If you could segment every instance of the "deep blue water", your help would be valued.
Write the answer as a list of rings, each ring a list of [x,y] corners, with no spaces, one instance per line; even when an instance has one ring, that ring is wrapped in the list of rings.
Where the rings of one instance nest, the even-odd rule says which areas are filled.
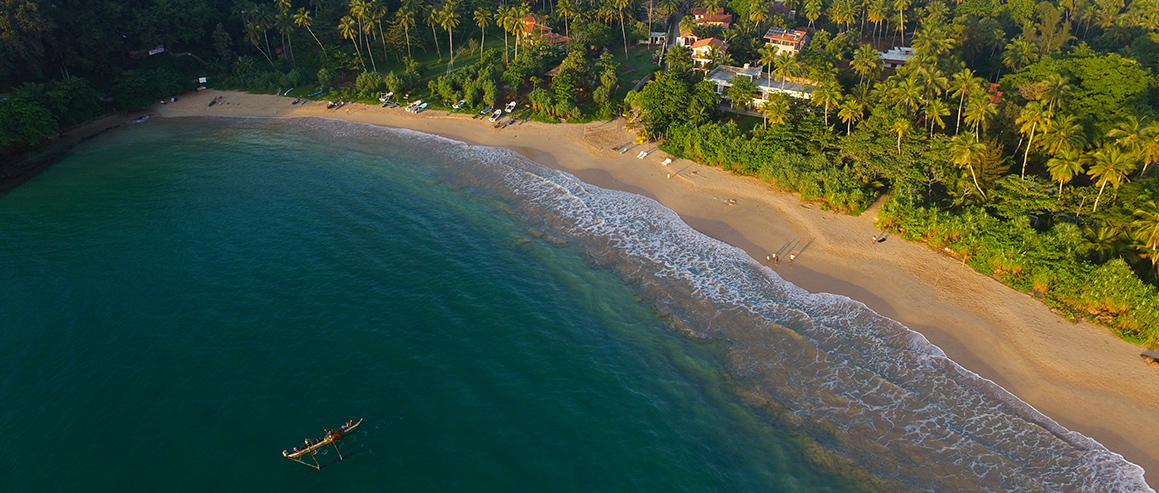
[[[1083,436],[1067,431],[1001,389],[958,367],[918,335],[846,298],[805,293],[734,249],[697,233],[648,198],[598,189],[502,150],[476,148],[420,134],[323,120],[156,119],[99,137],[33,180],[0,198],[0,429],[11,446],[0,448],[0,477],[12,491],[394,490],[407,491],[828,491],[907,487],[940,490],[1134,489],[1142,472]],[[281,457],[281,451],[354,417],[366,418],[362,428],[340,444],[350,459],[316,473]]]

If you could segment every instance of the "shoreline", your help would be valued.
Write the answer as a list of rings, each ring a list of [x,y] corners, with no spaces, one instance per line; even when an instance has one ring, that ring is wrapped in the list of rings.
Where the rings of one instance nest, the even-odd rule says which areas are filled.
[[[623,121],[564,124],[521,123],[497,131],[489,122],[434,109],[417,116],[400,110],[357,104],[330,111],[320,102],[291,106],[291,98],[209,90],[184,95],[175,103],[155,106],[151,112],[162,117],[236,116],[257,117],[319,117],[421,131],[477,145],[509,148],[539,163],[569,173],[592,185],[649,196],[674,211],[690,226],[710,236],[740,248],[758,261],[796,240],[796,249],[809,245],[793,264],[781,263],[775,270],[786,280],[812,292],[822,291],[848,296],[924,335],[958,364],[999,385],[1065,427],[1088,436],[1146,470],[1149,485],[1159,480],[1159,373],[1140,359],[1141,347],[1118,339],[1109,329],[1084,322],[1068,322],[1038,300],[978,273],[957,259],[893,236],[878,245],[868,241],[875,234],[876,205],[857,217],[829,213],[760,181],[677,158],[667,167],[660,164],[668,156],[653,145],[632,146],[624,155],[610,148],[631,143],[635,136],[625,131]],[[650,152],[644,160],[633,159],[640,150]],[[222,100],[210,108],[207,103],[220,95]]]

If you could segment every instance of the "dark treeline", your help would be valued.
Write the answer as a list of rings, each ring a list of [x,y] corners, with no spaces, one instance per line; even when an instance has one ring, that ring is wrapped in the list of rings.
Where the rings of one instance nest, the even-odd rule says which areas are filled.
[[[264,91],[295,88],[335,89],[327,94],[335,99],[368,98],[383,90],[435,96],[442,104],[464,99],[490,104],[506,96],[532,98],[535,116],[542,121],[616,115],[623,92],[617,67],[630,56],[629,46],[648,35],[650,24],[661,31],[677,4],[672,0],[544,0],[530,4],[497,0],[218,0],[161,0],[89,1],[0,0],[0,115],[0,150],[32,146],[52,136],[61,128],[111,110],[141,110],[161,98],[194,89],[197,76],[209,76],[212,86]],[[654,67],[651,50],[632,48],[632,58],[644,61],[625,68],[642,76]],[[622,60],[600,57],[612,50],[622,50]],[[457,70],[474,66],[470,83]]]

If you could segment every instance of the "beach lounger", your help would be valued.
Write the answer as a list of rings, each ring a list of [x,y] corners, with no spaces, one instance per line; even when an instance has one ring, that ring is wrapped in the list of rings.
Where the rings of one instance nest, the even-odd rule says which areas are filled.
[[[665,166],[669,165],[672,161],[672,159],[670,158],[666,158],[661,164]]]
[[[639,159],[644,159],[647,155],[648,153],[645,151],[641,151],[636,157]]]

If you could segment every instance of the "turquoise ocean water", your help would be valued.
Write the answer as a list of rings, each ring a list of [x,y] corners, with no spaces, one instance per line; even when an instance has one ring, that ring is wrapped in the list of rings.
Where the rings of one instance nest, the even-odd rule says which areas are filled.
[[[504,150],[476,148],[424,134],[323,120],[155,119],[96,138],[35,179],[0,197],[0,424],[8,446],[0,448],[0,489],[15,491],[353,491],[838,491],[887,487],[939,490],[1144,490],[1141,470],[1087,438],[1068,431],[999,388],[952,363],[922,337],[844,297],[807,294],[733,248],[688,229],[674,214],[646,198],[593,187]],[[354,417],[366,420],[341,446],[350,459],[316,473],[281,457],[281,451]],[[887,482],[866,483],[868,473]]]

